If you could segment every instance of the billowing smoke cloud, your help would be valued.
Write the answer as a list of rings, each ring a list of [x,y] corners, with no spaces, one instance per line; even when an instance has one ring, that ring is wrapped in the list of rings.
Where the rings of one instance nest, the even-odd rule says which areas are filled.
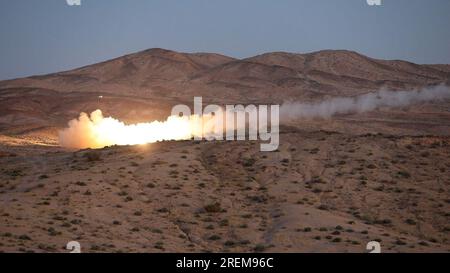
[[[170,116],[164,121],[154,121],[146,123],[130,124],[128,125],[121,121],[111,117],[104,117],[101,110],[96,110],[89,115],[85,113],[81,113],[78,119],[70,120],[68,128],[59,132],[59,142],[63,147],[74,148],[100,148],[113,145],[131,145],[149,143],[165,140],[179,140],[188,139],[193,135],[199,135],[201,131],[196,124],[197,116],[192,116],[191,118],[187,117]],[[203,121],[208,125],[208,116],[206,116]]]
[[[226,139],[230,140],[234,139],[236,130],[237,139],[245,139],[247,132],[250,140],[256,140],[258,136],[264,141],[269,140],[278,146],[278,132],[279,116],[278,106],[271,106],[269,123],[267,114],[268,106],[261,106],[257,107],[253,105],[241,106],[227,105],[223,115],[221,107],[215,106],[214,115],[205,110],[208,114],[198,115],[191,115],[190,110],[180,116],[178,110],[164,121],[155,121],[133,124],[126,124],[118,119],[103,116],[99,109],[89,114],[81,113],[78,119],[70,120],[68,128],[60,131],[59,140],[61,146],[72,148],[100,148],[113,145],[132,145],[150,143],[165,140],[184,140],[192,138],[222,139],[225,131]],[[421,102],[446,99],[450,99],[450,89],[443,85],[418,91],[381,91],[353,97],[342,97],[334,98],[315,103],[309,103],[289,102],[282,105],[280,109],[280,115],[282,120],[305,118],[327,118],[337,114],[358,113],[374,110],[379,107],[399,107]],[[267,127],[270,122],[271,132],[269,132]],[[181,105],[185,111],[187,106]],[[248,114],[248,122],[246,122],[246,114]]]
[[[411,105],[417,103],[430,101],[450,99],[450,89],[446,86],[441,85],[439,86],[412,91],[387,91],[383,90],[354,97],[339,97],[330,99],[315,103],[287,102],[282,105],[280,109],[280,115],[282,119],[317,118],[328,118],[334,115],[340,114],[359,113],[375,110],[380,107],[401,107]]]

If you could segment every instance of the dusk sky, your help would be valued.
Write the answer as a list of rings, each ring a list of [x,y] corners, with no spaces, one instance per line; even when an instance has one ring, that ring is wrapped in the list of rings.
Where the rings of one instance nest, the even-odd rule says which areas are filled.
[[[401,59],[419,63],[450,63],[450,0],[382,0],[382,6],[369,6],[365,0],[245,0],[228,0],[224,1],[210,0],[81,0],[82,6],[68,6],[65,0],[32,1],[28,0],[0,0],[0,80],[61,71],[98,62],[149,48],[158,47],[185,52],[212,52],[243,58],[271,51],[283,51],[303,53],[325,49],[344,49],[353,50],[371,57],[386,59]]]

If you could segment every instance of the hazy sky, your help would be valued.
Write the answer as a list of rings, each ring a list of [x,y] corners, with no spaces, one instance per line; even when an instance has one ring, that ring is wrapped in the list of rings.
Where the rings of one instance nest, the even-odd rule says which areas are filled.
[[[325,49],[345,49],[354,50],[371,57],[387,59],[403,59],[419,63],[450,63],[450,0],[382,0],[382,7],[367,6],[366,0],[151,0],[82,0],[82,6],[68,6],[65,0],[0,0],[0,79],[5,79],[59,71],[94,63],[152,47],[159,47],[186,52],[214,52],[241,58],[272,51],[307,52]]]

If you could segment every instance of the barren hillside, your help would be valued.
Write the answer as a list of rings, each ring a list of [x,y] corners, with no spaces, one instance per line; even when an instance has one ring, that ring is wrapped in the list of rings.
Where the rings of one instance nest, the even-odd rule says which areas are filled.
[[[194,96],[203,96],[206,103],[281,103],[289,100],[308,102],[339,96],[352,96],[382,89],[405,90],[448,83],[450,79],[450,65],[419,65],[403,61],[376,60],[351,51],[323,51],[305,54],[275,52],[240,60],[212,53],[180,53],[162,49],[152,49],[65,72],[0,82],[0,252],[67,252],[65,245],[70,241],[80,241],[83,252],[205,252],[365,252],[367,241],[380,241],[384,252],[449,252],[450,171],[450,101],[424,102],[397,108],[382,107],[370,112],[334,116],[328,119],[307,119],[282,121],[280,147],[276,152],[260,153],[258,141],[172,141],[136,146],[118,146],[95,150],[71,150],[60,147],[57,140],[58,131],[82,111],[89,112],[97,109],[128,122],[146,121],[166,118],[172,106],[181,103],[191,105]]]

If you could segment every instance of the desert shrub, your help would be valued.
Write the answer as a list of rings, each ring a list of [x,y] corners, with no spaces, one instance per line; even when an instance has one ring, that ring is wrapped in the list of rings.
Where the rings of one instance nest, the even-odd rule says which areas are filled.
[[[406,245],[406,242],[403,241],[399,239],[394,242],[396,245]]]
[[[332,241],[332,242],[337,243],[341,242],[343,240],[341,238],[337,237],[338,238],[334,238]]]
[[[222,211],[222,209],[220,203],[216,202],[215,203],[207,205],[204,208],[204,210],[209,213],[218,213]]]
[[[51,227],[47,229],[49,235],[52,236],[56,236],[61,235],[61,232],[59,232],[52,227]]]
[[[163,231],[157,228],[155,228],[151,229],[151,231],[152,233],[161,234],[163,233]]]
[[[392,224],[392,220],[388,219],[378,219],[374,221],[374,224],[388,225]]]
[[[257,245],[253,248],[254,252],[262,252],[266,250],[267,248],[268,247],[262,244],[259,244]]]
[[[241,245],[247,245],[251,243],[249,240],[243,240],[238,243]]]
[[[409,172],[405,171],[400,171],[399,170],[398,175],[404,178],[410,178],[411,176]]]
[[[120,196],[126,196],[129,194],[125,191],[122,191],[117,194]]]
[[[95,151],[91,151],[86,153],[82,156],[89,162],[93,162],[102,160],[101,159],[101,154],[98,152]]]
[[[248,219],[252,218],[252,214],[245,214],[241,216],[243,217],[241,218]]]
[[[23,240],[28,240],[28,241],[32,239],[27,235],[20,235],[18,238],[18,239]]]
[[[82,221],[78,219],[75,219],[70,222],[70,223],[74,225],[82,224],[81,223]]]
[[[154,246],[154,248],[162,250],[164,250],[164,243],[160,241],[158,242],[156,242]]]
[[[209,237],[208,240],[214,240],[212,241],[219,240],[222,238],[218,235],[213,235]]]
[[[22,170],[18,169],[15,169],[11,170],[6,170],[5,169],[4,174],[8,176],[15,177],[23,176],[23,174]]]
[[[235,245],[236,243],[233,241],[229,240],[225,242],[224,245],[228,247],[231,247]]]
[[[246,167],[252,167],[256,162],[257,161],[253,158],[247,158],[243,159],[243,166]]]
[[[224,227],[224,226],[228,226],[229,225],[229,221],[226,219],[224,219],[219,222],[219,226]]]

